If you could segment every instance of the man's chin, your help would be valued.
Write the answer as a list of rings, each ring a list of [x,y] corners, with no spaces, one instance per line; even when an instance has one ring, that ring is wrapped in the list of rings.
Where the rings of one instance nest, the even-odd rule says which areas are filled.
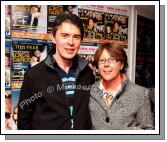
[[[70,60],[74,60],[72,59],[76,56],[74,55],[70,56],[63,57],[65,58],[63,59]]]

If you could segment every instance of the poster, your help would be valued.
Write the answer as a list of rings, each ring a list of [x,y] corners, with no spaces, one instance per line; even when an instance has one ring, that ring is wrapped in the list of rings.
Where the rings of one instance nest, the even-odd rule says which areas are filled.
[[[12,78],[12,88],[21,88],[22,82],[23,81],[25,72],[36,65],[40,62],[44,60],[46,58],[47,54],[47,46],[43,44],[39,43],[22,42],[14,41],[12,43]]]
[[[12,5],[12,37],[25,38],[32,38],[43,39],[47,39],[47,6],[43,5]]]
[[[51,33],[53,24],[55,20],[56,16],[62,13],[63,13],[63,6],[53,5],[48,5],[47,8],[47,33]]]
[[[89,66],[92,70],[95,77],[95,79],[96,81],[100,79],[100,76],[97,66],[95,66],[94,59],[94,55],[96,51],[100,45],[101,44],[95,43],[82,43],[79,49],[78,53],[80,56],[82,58],[87,61]]]
[[[12,93],[11,89],[9,89],[7,90],[6,88],[5,93],[5,130],[12,130]]]
[[[11,6],[9,5],[5,5],[5,38],[10,38],[11,34],[11,16],[10,18],[11,12]]]
[[[13,118],[17,116],[15,115],[17,111],[18,108],[17,107],[19,100],[20,93],[20,89],[12,89],[12,116],[13,114],[12,123],[12,130],[17,130],[17,121],[15,119],[17,118]]]
[[[10,88],[11,86],[11,54],[10,56],[11,50],[11,41],[5,41],[5,88]]]
[[[104,39],[105,30],[104,21],[104,14],[103,12],[95,11],[88,9],[79,8],[78,11],[78,15],[82,21],[83,23],[85,33],[84,34],[84,38],[103,39]]]
[[[101,43],[110,42],[116,42],[120,44],[123,48],[128,48],[128,20],[129,12],[127,8],[123,7],[112,6],[102,5],[80,5],[82,6],[78,6],[78,15],[81,19],[83,21],[84,31],[84,38],[83,42]]]

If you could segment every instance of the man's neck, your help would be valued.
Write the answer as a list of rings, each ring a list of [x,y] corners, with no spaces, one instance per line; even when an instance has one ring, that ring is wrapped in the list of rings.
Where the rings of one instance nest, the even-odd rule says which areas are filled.
[[[59,67],[60,66],[67,74],[69,70],[72,65],[73,61],[74,60],[71,60],[63,58],[55,53],[53,56],[56,61]]]

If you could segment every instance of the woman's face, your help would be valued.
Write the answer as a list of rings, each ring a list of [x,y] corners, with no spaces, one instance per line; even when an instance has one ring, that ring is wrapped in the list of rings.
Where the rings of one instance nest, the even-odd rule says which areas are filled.
[[[119,30],[119,26],[118,23],[115,23],[114,25],[114,29]]]
[[[94,26],[94,23],[92,19],[90,19],[89,22],[89,26],[92,27]]]
[[[104,80],[109,81],[115,80],[119,77],[120,73],[120,70],[123,68],[124,64],[120,61],[116,61],[116,59],[110,56],[107,50],[105,49],[104,49],[99,59],[98,64],[99,71],[101,75]]]
[[[5,65],[8,66],[10,65],[9,57],[6,57],[5,55]]]

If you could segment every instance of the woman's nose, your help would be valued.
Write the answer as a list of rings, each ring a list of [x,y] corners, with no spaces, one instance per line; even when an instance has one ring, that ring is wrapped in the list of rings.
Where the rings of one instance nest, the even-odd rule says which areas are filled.
[[[108,60],[105,60],[104,66],[107,67],[109,66],[109,64]]]

